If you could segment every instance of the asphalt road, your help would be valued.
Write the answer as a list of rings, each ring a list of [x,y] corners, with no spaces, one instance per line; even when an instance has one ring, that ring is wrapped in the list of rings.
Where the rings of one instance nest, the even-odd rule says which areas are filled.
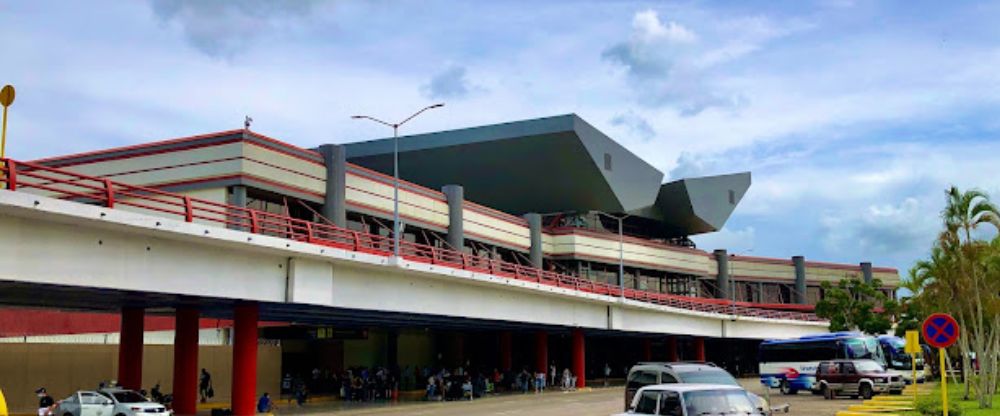
[[[280,410],[275,414],[328,414],[336,416],[359,415],[399,416],[406,415],[461,416],[474,415],[593,416],[607,416],[621,411],[623,407],[623,388],[599,388],[588,391],[568,392],[555,392],[538,395],[508,395],[485,398],[472,401],[444,402],[408,402],[391,405],[346,405],[333,403],[316,405],[284,412]],[[794,396],[781,396],[776,390],[772,390],[772,404],[790,403],[789,416],[834,416],[837,410],[845,410],[849,404],[860,403],[860,400],[843,399],[831,401],[806,393],[801,393]],[[750,390],[763,396],[763,388],[753,380],[742,381]]]

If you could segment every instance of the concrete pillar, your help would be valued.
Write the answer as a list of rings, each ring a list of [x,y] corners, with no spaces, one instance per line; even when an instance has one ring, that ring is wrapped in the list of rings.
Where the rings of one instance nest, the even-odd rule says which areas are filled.
[[[862,262],[860,265],[864,283],[870,283],[873,281],[872,262]]]
[[[542,218],[540,214],[534,213],[529,213],[524,215],[524,217],[528,224],[530,237],[530,245],[529,258],[532,266],[538,268],[543,268],[542,235]]]
[[[232,383],[232,410],[234,416],[252,416],[256,414],[257,357],[258,347],[258,325],[259,311],[257,303],[241,303],[236,306],[234,312],[234,333]]]
[[[121,327],[118,362],[118,383],[125,388],[135,390],[141,389],[142,375],[144,319],[144,308],[123,308],[121,312]]]
[[[717,263],[718,270],[716,283],[718,287],[717,297],[721,299],[730,299],[730,273],[728,260],[729,260],[727,251],[724,249],[718,249],[713,252]]]
[[[501,331],[499,337],[500,363],[501,371],[510,371],[512,368],[512,335],[510,331]]]
[[[675,362],[679,361],[678,351],[677,344],[677,340],[676,336],[668,336],[666,341],[667,357],[667,361],[671,362]]]
[[[322,215],[340,227],[346,227],[346,177],[347,165],[345,148],[341,145],[328,144],[320,146],[318,150],[322,154],[326,170],[326,177],[324,203],[321,211]]]
[[[795,289],[793,295],[793,303],[802,304],[807,304],[806,289],[806,278],[805,261],[803,256],[795,256],[792,258],[795,272]]]
[[[247,207],[247,188],[242,185],[235,185],[231,187],[232,191],[232,205],[240,207]]]
[[[548,333],[543,330],[535,332],[535,345],[536,349],[535,354],[535,371],[538,372],[548,373],[547,369],[548,363]]]
[[[641,339],[641,347],[642,357],[643,361],[649,362],[652,361],[652,348],[651,344],[652,344],[650,339]]]
[[[579,328],[574,328],[572,331],[572,372],[577,378],[576,387],[581,388],[585,387],[586,376],[585,367],[585,342],[583,330]]]
[[[707,361],[706,357],[705,342],[704,337],[695,337],[693,341],[695,360],[698,361]]]
[[[449,222],[447,232],[447,241],[451,249],[459,251],[463,251],[464,245],[463,216],[464,188],[459,185],[445,185],[441,188],[447,200],[449,216]]]
[[[387,335],[387,365],[390,371],[396,371],[398,368],[398,352],[399,332],[395,330],[390,330]]]
[[[173,410],[176,415],[196,415],[198,398],[198,348],[199,312],[196,308],[188,307],[181,307],[176,309],[175,318],[175,329],[173,379]]]
[[[465,359],[465,335],[461,333],[455,333],[455,359],[458,365],[464,367]]]
[[[230,202],[232,205],[245,208],[247,205],[247,188],[242,185],[235,185],[230,188],[232,195]],[[228,226],[228,228],[244,231],[250,231],[250,219],[241,217],[245,213],[241,213],[235,210],[232,210],[232,216],[229,220],[237,223]]]

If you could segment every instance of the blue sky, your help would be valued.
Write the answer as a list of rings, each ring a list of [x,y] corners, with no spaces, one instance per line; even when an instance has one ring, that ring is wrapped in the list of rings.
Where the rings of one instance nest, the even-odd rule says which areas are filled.
[[[10,115],[8,152],[12,157],[27,159],[240,127],[245,113],[255,118],[254,130],[303,146],[382,137],[386,131],[348,118],[357,113],[396,118],[431,102],[446,101],[448,106],[415,120],[404,133],[415,133],[575,112],[674,178],[750,170],[755,183],[723,231],[695,239],[703,249],[728,248],[734,253],[847,262],[866,260],[904,270],[926,253],[937,229],[944,188],[950,184],[996,192],[1000,187],[1000,105],[1000,3],[824,1],[814,2],[536,2],[281,1],[209,2],[179,0],[65,2],[0,0],[0,83],[15,84],[19,95]]]

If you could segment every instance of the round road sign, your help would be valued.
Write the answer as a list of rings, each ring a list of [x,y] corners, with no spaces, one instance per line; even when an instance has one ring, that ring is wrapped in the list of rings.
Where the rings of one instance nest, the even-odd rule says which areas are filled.
[[[947,348],[956,342],[959,336],[959,326],[956,320],[952,316],[942,313],[934,313],[925,320],[922,326],[922,334],[924,339],[930,345],[937,348]]]
[[[8,107],[13,103],[15,96],[15,91],[13,86],[9,85],[5,85],[0,91],[0,104],[4,107]]]

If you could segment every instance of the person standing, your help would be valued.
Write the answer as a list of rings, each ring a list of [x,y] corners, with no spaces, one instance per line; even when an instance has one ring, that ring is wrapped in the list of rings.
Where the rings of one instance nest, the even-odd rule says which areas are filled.
[[[607,387],[609,384],[609,378],[611,373],[611,369],[610,365],[606,362],[604,369],[604,387]]]
[[[204,367],[203,369],[202,367],[199,382],[199,388],[201,403],[205,403],[208,398],[212,398],[214,396],[214,392],[212,387],[211,376]]]
[[[557,385],[556,382],[557,368],[554,361],[550,364],[549,370],[549,374],[550,378],[549,385],[554,387]]]
[[[49,396],[45,388],[42,387],[35,391],[35,392],[39,399],[38,416],[51,416],[55,403],[51,396]]]

